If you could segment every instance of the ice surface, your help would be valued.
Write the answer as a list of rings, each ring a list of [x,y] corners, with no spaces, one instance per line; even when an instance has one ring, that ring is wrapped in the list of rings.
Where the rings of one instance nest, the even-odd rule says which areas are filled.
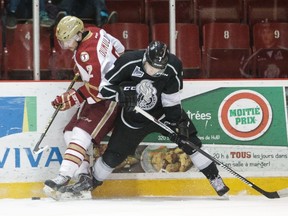
[[[287,215],[288,209],[288,198],[273,199],[269,199],[263,196],[231,196],[227,199],[220,199],[217,197],[155,197],[114,199],[110,198],[99,198],[91,200],[74,200],[56,201],[49,198],[43,198],[39,200],[25,199],[0,199],[1,216],[13,216],[17,215],[38,216],[81,216],[145,216],[219,216],[234,216],[238,215],[247,216],[274,216]]]

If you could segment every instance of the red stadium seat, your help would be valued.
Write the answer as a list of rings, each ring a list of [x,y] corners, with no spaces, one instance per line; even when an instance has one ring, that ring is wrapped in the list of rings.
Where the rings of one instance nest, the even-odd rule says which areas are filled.
[[[150,25],[150,28],[153,24],[158,23],[169,23],[169,0],[145,0],[146,2],[146,23]],[[176,16],[176,23],[191,23],[195,22],[194,11],[194,1],[192,0],[175,0],[176,6],[175,10]]]
[[[252,29],[254,24],[264,22],[288,22],[288,9],[287,4],[288,4],[287,0],[245,0],[245,8],[247,16],[247,22],[250,26]]]
[[[243,4],[243,0],[194,0],[197,2],[195,3],[196,11],[197,23],[199,27],[200,33],[200,38],[201,40],[203,34],[202,31],[204,25],[213,22],[235,23],[240,23],[243,21],[244,17]],[[201,45],[204,41],[200,41]]]
[[[250,73],[255,77],[264,78],[287,78],[288,76],[288,23],[256,23],[253,28],[253,53],[250,57],[248,62],[247,60],[245,63],[244,71]]]
[[[200,74],[201,68],[201,52],[199,42],[199,30],[197,24],[181,23],[176,23],[176,54],[181,60],[183,64],[184,74],[184,78],[198,78],[202,75]],[[169,23],[160,23],[152,25],[152,40],[159,40],[164,42],[169,45]]]
[[[288,35],[288,23],[258,23],[253,26],[253,44],[254,50],[257,50],[261,48],[266,48],[275,47],[273,48],[282,47],[288,49],[288,39],[287,41]],[[264,40],[261,38],[264,37]],[[271,35],[266,35],[269,34]],[[269,37],[271,38],[266,38]]]
[[[248,25],[244,24],[234,23],[210,23],[203,26],[203,35],[202,58],[202,68],[204,73],[207,78],[241,78],[240,67],[242,61],[248,58],[251,52],[250,46],[250,42],[249,37],[250,37]]]
[[[118,22],[122,22],[129,23],[127,22],[136,23],[144,23],[145,21],[145,0],[106,0],[106,4],[107,8],[110,12],[113,11],[117,11],[118,15]]]
[[[33,66],[34,68],[33,59],[33,24],[18,24],[16,29],[10,30],[6,30],[6,38],[4,50],[4,77],[7,79],[34,79],[33,72]],[[50,37],[49,30],[41,27],[40,34],[40,79],[51,79],[51,72],[49,68],[49,63],[51,51],[50,44]]]
[[[149,42],[149,32],[148,25],[140,23],[116,23],[112,24],[104,24],[103,29],[107,31],[107,32],[115,37],[121,41],[125,47],[126,50],[133,50],[144,49],[148,46]]]

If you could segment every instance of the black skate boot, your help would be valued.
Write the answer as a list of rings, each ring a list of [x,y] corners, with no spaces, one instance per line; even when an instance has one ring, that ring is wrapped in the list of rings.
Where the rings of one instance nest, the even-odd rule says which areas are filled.
[[[97,181],[93,176],[92,178],[91,174],[80,174],[80,176],[79,181],[74,184],[73,184],[60,188],[60,191],[66,194],[62,196],[66,198],[76,198],[87,199],[92,198],[91,191],[92,191],[98,186],[102,185],[103,182]]]
[[[216,192],[219,196],[223,196],[225,194],[230,190],[225,184],[219,174],[218,176],[217,176],[213,179],[209,179],[209,181],[212,186]]]
[[[219,174],[219,172],[215,163],[213,161],[209,166],[202,170],[201,171],[207,178],[214,189],[219,196],[222,196],[227,193],[230,189],[226,186],[221,177]]]
[[[46,180],[44,183],[45,185],[43,189],[44,192],[47,196],[52,198],[56,200],[59,200],[59,196],[61,195],[61,188],[65,186],[69,183],[70,179],[70,177],[61,175],[59,173],[59,175],[54,178],[55,179]]]

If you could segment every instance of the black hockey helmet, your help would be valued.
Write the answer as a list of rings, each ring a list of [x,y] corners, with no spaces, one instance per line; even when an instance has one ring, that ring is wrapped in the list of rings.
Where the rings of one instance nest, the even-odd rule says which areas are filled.
[[[164,69],[166,66],[168,62],[169,55],[169,51],[166,44],[162,42],[158,41],[152,41],[147,48],[145,54],[146,61],[152,66],[159,69]]]

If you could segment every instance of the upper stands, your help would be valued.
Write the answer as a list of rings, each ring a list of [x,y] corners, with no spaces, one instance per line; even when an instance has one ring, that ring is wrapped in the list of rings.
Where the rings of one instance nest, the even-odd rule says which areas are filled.
[[[266,58],[270,55],[277,59],[277,63],[280,70],[278,77],[287,77],[286,69],[288,40],[288,0],[175,0],[176,24],[176,55],[183,61],[184,78],[254,78],[261,78],[266,77],[265,72],[267,67],[273,63],[272,58]],[[104,25],[104,29],[119,39],[125,46],[127,50],[145,49],[151,40],[157,39],[165,42],[170,45],[169,30],[169,0],[106,0],[108,11],[118,11],[118,22],[114,24]],[[2,26],[2,31],[0,48],[1,74],[1,79],[33,79],[33,59],[32,26],[26,24],[22,21],[16,30],[6,30],[4,22]],[[53,30],[47,31],[41,29],[40,55],[41,59],[41,79],[72,79],[74,63],[72,59],[73,52],[61,50],[55,38]],[[262,37],[258,34],[267,23],[274,26],[273,34],[278,46],[269,50],[261,45]],[[4,0],[1,0],[1,17],[4,18]],[[86,26],[93,25],[92,23],[84,20]],[[264,62],[259,59],[266,59]]]
[[[118,22],[133,23],[144,23],[145,21],[145,0],[106,0],[106,4],[109,11],[117,11],[118,15]]]
[[[150,26],[151,26],[156,23],[168,23],[169,21],[169,0],[145,0],[146,4],[145,11],[145,17],[146,23]],[[176,23],[192,23],[196,21],[195,12],[194,1],[192,0],[175,0],[176,4],[175,10],[176,16]]]
[[[247,20],[245,20],[249,26],[253,27],[254,24],[264,22],[288,22],[288,4],[287,0],[244,0],[246,17]]]

